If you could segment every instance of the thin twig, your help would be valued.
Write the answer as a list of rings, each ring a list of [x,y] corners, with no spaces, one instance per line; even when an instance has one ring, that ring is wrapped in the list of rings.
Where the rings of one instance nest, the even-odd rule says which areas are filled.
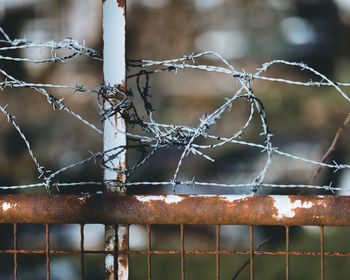
[[[334,150],[339,138],[345,127],[346,127],[350,120],[350,114],[347,115],[347,116],[339,128],[338,128],[336,133],[330,146],[324,155],[322,156],[321,161],[321,162],[325,162],[325,161],[333,150]],[[319,166],[314,172],[309,182],[309,185],[312,185],[315,180],[319,174],[322,168],[322,166]]]
[[[233,280],[237,279],[237,278],[239,275],[250,262],[250,259],[248,259],[240,268],[235,274],[232,279]],[[260,250],[262,246],[263,247],[266,244],[271,240],[272,240],[272,235],[270,236],[258,244],[255,250],[256,251]],[[254,255],[253,256],[254,258]]]

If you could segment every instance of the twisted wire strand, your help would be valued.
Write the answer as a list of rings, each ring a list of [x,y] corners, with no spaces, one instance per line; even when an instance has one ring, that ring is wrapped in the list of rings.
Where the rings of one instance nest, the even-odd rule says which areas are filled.
[[[323,167],[332,169],[336,172],[341,169],[350,169],[350,164],[327,163],[284,152],[273,144],[273,136],[269,129],[268,118],[263,103],[256,94],[254,88],[254,80],[261,80],[310,87],[332,86],[346,102],[350,101],[349,97],[341,87],[348,87],[350,83],[334,82],[324,75],[303,63],[283,60],[273,60],[264,64],[254,73],[248,73],[238,70],[217,52],[209,51],[161,61],[145,60],[127,60],[128,68],[137,71],[128,74],[127,78],[130,83],[136,83],[136,93],[130,89],[122,90],[117,86],[98,84],[95,89],[86,88],[82,85],[61,85],[46,83],[29,83],[17,79],[12,75],[0,69],[4,80],[0,82],[0,89],[4,91],[8,88],[30,88],[44,95],[53,110],[63,110],[102,136],[103,131],[73,111],[60,99],[48,92],[49,89],[58,88],[76,92],[95,94],[99,110],[97,113],[102,123],[119,112],[128,125],[140,127],[141,133],[129,132],[123,132],[115,128],[116,132],[125,134],[128,140],[137,143],[113,148],[105,151],[92,152],[84,159],[67,165],[55,171],[46,170],[34,155],[30,143],[14,120],[15,116],[10,115],[7,110],[7,106],[0,106],[0,111],[17,131],[19,135],[23,140],[32,159],[39,173],[39,182],[31,184],[14,186],[0,186],[1,189],[20,189],[38,187],[45,187],[49,192],[52,186],[61,187],[69,187],[94,185],[99,186],[103,185],[132,187],[137,186],[168,186],[175,191],[177,186],[202,186],[232,188],[249,188],[253,193],[263,188],[298,188],[319,189],[331,191],[348,191],[348,189],[331,187],[331,185],[317,186],[302,184],[275,184],[263,182],[271,164],[273,154]],[[229,75],[240,84],[239,88],[217,108],[210,113],[202,115],[198,122],[197,126],[192,127],[183,125],[167,124],[162,123],[155,119],[149,93],[150,85],[149,76],[169,72],[176,72],[181,71],[202,71],[213,72]],[[213,162],[216,160],[203,151],[218,148],[222,149],[228,144],[234,144],[257,148],[266,155],[265,164],[251,182],[238,184],[199,181],[194,179],[190,180],[180,180],[181,168],[189,153]],[[145,181],[124,183],[112,181],[108,182],[93,181],[64,183],[57,181],[58,175],[91,161],[98,163],[102,168],[129,175],[141,168],[156,154],[169,147],[175,147],[181,150],[172,178],[166,181],[156,182]],[[51,41],[42,43],[38,43],[25,39],[11,39],[0,26],[0,59],[15,63],[47,63],[64,62],[72,59],[78,55],[84,55],[97,60],[102,61],[101,52],[86,47],[84,42],[80,43],[70,38],[57,42]],[[213,127],[239,98],[246,100],[249,107],[249,114],[247,118],[237,130],[233,131],[230,137],[222,137],[209,133],[209,128]],[[305,82],[289,80],[285,78],[263,76],[271,67],[278,64],[283,64],[304,71],[308,71],[320,79],[319,81],[309,81]],[[137,163],[122,170],[115,170],[107,165],[122,152],[131,149],[143,150],[144,155]],[[40,59],[13,57],[1,55],[2,51],[21,49],[41,48],[50,50],[51,57]],[[255,114],[259,117],[264,143],[255,143],[242,140],[247,129],[252,125]],[[196,62],[206,56],[212,57],[221,65],[200,64]],[[134,98],[137,96],[141,97],[143,105],[143,114],[137,107]],[[204,144],[199,139],[213,140],[214,144]],[[64,55],[58,55],[58,50],[65,50],[70,53]],[[111,106],[105,110],[102,102],[108,102]],[[143,84],[140,77],[145,77]]]

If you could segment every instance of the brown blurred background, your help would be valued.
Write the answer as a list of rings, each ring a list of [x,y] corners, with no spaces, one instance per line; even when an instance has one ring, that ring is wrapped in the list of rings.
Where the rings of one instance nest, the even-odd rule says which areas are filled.
[[[181,57],[202,51],[212,50],[224,55],[239,71],[254,72],[265,62],[274,59],[282,59],[305,62],[335,81],[348,82],[350,78],[350,39],[350,3],[346,0],[288,0],[243,1],[215,0],[127,0],[127,58],[158,60]],[[264,104],[270,129],[274,135],[271,142],[281,150],[319,161],[327,149],[336,131],[349,112],[349,104],[331,87],[313,88],[255,81],[252,88]],[[1,93],[0,106],[6,105],[29,140],[38,159],[46,168],[54,171],[102,149],[102,137],[64,112],[53,112],[45,98],[28,89],[7,89]],[[1,0],[0,5],[0,25],[11,38],[27,38],[33,41],[59,40],[69,37],[85,42],[88,47],[102,49],[102,0]],[[151,77],[151,92],[155,118],[160,122],[198,126],[200,116],[214,110],[238,89],[238,84],[229,76],[201,71],[179,71],[176,75],[172,72]],[[228,144],[222,148],[209,151],[209,155],[216,160],[214,164],[203,159],[190,156],[186,159],[180,173],[180,179],[216,182],[223,183],[250,183],[264,163],[265,156],[257,149]],[[0,61],[0,67],[18,79],[30,82],[82,85],[98,90],[98,84],[103,82],[102,64],[85,57],[78,57],[67,63],[34,64]],[[3,115],[0,119],[0,186],[36,183],[38,175],[24,144]],[[300,184],[308,183],[316,166],[275,156],[265,182]],[[163,181],[171,178],[181,153],[178,149],[164,149],[131,177],[130,181]],[[66,105],[100,127],[95,95],[50,89],[56,97],[64,97]],[[229,136],[240,127],[250,112],[246,102],[237,102],[212,131],[221,136]],[[102,181],[102,171],[98,164],[90,163],[60,175],[57,179],[65,182]],[[332,182],[335,187],[349,187],[350,173],[346,171],[323,170],[315,184],[328,184]],[[274,66],[266,75],[300,81],[318,80],[313,76],[290,67]],[[348,163],[350,156],[348,142],[350,131],[346,128],[328,162]],[[69,262],[57,260],[53,274],[54,279],[75,279],[74,260]],[[195,190],[179,186],[177,193],[249,193],[250,189],[199,188]],[[256,118],[254,123],[247,131],[243,140],[263,143],[259,122]],[[46,50],[24,50],[8,53],[12,56],[40,58],[50,55]],[[57,244],[75,240],[72,228],[57,229]],[[168,188],[155,189],[141,187],[128,189],[130,193],[162,193],[173,192]],[[20,279],[41,279],[40,273],[34,274],[28,261]],[[100,234],[89,243],[97,247],[103,245],[103,226],[88,231]],[[66,188],[60,192],[96,192],[100,187]],[[0,279],[6,279],[11,272],[4,261],[0,263]],[[103,271],[90,269],[88,279],[100,279]],[[23,229],[23,238],[39,238],[29,234],[35,230],[29,226]],[[274,268],[260,279],[279,279]],[[129,152],[129,165],[137,161],[141,155],[135,152]],[[233,244],[241,244],[242,230],[235,239],[227,238]],[[23,192],[45,193],[44,188],[34,188]],[[203,231],[203,247],[209,246],[205,240],[211,231]],[[11,235],[10,229],[0,229],[4,238]],[[206,58],[201,63],[217,64],[217,61]],[[304,239],[298,243],[302,247],[312,243]],[[310,268],[310,262],[303,262],[306,270]],[[346,265],[337,264],[339,272]],[[134,270],[134,280],[138,277],[138,270]],[[129,88],[134,89],[133,81],[129,81]],[[174,241],[163,241],[171,247]],[[158,271],[161,280],[163,271]],[[301,190],[287,190],[295,193]],[[261,190],[265,194],[271,190]],[[98,262],[103,265],[103,258]]]

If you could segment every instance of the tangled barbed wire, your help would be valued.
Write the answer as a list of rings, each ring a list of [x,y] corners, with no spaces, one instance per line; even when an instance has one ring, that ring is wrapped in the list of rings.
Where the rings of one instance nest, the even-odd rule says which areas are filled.
[[[305,158],[282,151],[273,144],[273,137],[270,131],[263,103],[256,95],[252,86],[254,80],[262,80],[304,86],[332,86],[348,103],[350,99],[340,86],[349,86],[350,83],[337,83],[332,81],[324,75],[303,63],[291,62],[283,60],[275,60],[265,63],[254,73],[239,71],[225,59],[215,52],[207,51],[202,53],[187,55],[180,58],[161,61],[145,60],[128,60],[127,65],[131,70],[127,77],[128,82],[136,84],[137,92],[132,92],[130,88],[123,90],[119,87],[103,84],[99,84],[97,89],[91,89],[76,85],[63,85],[25,82],[0,69],[3,79],[0,83],[0,88],[3,92],[7,88],[27,88],[32,89],[44,95],[53,110],[65,111],[99,134],[103,134],[102,128],[97,127],[69,108],[64,102],[64,98],[57,98],[49,92],[49,88],[60,88],[77,92],[88,92],[96,95],[101,126],[105,120],[118,113],[124,118],[127,124],[139,127],[140,133],[130,132],[123,132],[130,143],[124,146],[117,146],[109,150],[93,152],[83,160],[76,162],[54,171],[46,169],[34,154],[30,144],[20,127],[15,121],[15,117],[8,112],[12,109],[5,105],[0,105],[0,111],[17,131],[19,135],[23,140],[39,174],[37,183],[13,186],[0,186],[1,189],[16,189],[36,187],[45,187],[49,192],[52,187],[95,185],[101,185],[105,184],[128,187],[140,185],[162,186],[170,186],[175,192],[177,185],[225,187],[233,188],[242,187],[248,188],[254,193],[262,187],[271,188],[308,188],[334,191],[345,189],[331,187],[331,185],[321,186],[302,184],[273,184],[264,182],[265,176],[272,162],[272,155],[277,154],[295,160],[307,162],[316,166],[329,168],[335,171],[350,168],[350,164],[329,163]],[[166,72],[172,72],[176,73],[181,70],[193,70],[215,72],[230,76],[240,84],[240,88],[234,92],[230,98],[226,98],[223,104],[213,111],[205,114],[201,117],[196,127],[161,123],[154,118],[154,111],[150,97],[150,75]],[[205,151],[221,147],[229,143],[237,144],[260,149],[266,156],[265,164],[250,183],[234,184],[229,183],[203,182],[195,180],[179,180],[179,176],[183,162],[189,154],[201,157],[210,161],[215,161]],[[172,177],[168,180],[159,182],[147,181],[106,182],[96,181],[65,183],[56,180],[57,175],[68,171],[73,168],[91,161],[98,161],[102,169],[113,169],[107,164],[125,150],[136,149],[142,149],[145,154],[141,160],[124,170],[112,170],[124,174],[128,177],[147,162],[152,156],[168,147],[175,147],[182,150]],[[36,43],[26,39],[11,39],[0,27],[0,32],[2,36],[0,51],[29,48],[42,48],[50,50],[50,57],[43,59],[36,59],[5,56],[0,55],[0,60],[33,63],[57,63],[64,62],[78,55],[84,55],[102,62],[102,54],[70,38],[57,42]],[[248,117],[240,128],[232,133],[230,137],[221,137],[208,132],[223,115],[237,101],[243,99],[248,103],[250,112]],[[275,64],[282,64],[298,68],[303,71],[309,71],[320,80],[303,82],[265,76],[264,74]],[[259,117],[264,143],[255,143],[242,140],[246,129],[252,124],[255,114]],[[196,62],[205,56],[214,56],[221,66],[202,64]],[[142,97],[143,113],[141,114],[134,102],[134,96]],[[63,49],[70,53],[60,56],[57,51]],[[211,140],[210,145],[197,140],[206,139]],[[103,106],[103,102],[108,102],[111,106]]]

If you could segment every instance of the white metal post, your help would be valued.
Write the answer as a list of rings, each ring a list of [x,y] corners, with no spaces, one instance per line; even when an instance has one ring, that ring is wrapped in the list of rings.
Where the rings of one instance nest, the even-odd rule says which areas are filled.
[[[126,7],[125,0],[103,0],[103,30],[104,52],[103,66],[104,76],[104,81],[106,85],[117,87],[122,90],[126,90],[126,53],[125,49],[126,23]],[[111,280],[117,279],[120,280],[127,280],[129,277],[128,254],[115,254],[116,250],[121,251],[128,250],[128,225],[120,225],[106,225],[105,232],[105,250],[110,253],[106,253],[105,263],[106,279]],[[124,120],[119,113],[104,120],[104,151],[117,147],[126,145],[126,137],[124,132],[126,131],[126,125]],[[106,183],[106,192],[113,192],[124,193],[123,189],[108,186],[108,182],[126,182],[126,176],[115,171],[106,169],[104,175],[104,179]],[[115,158],[107,162],[107,166],[115,170],[124,170],[126,167],[126,152],[124,151]],[[105,160],[107,160],[115,151],[105,154]],[[107,109],[111,106],[108,102],[104,102],[104,108]]]

